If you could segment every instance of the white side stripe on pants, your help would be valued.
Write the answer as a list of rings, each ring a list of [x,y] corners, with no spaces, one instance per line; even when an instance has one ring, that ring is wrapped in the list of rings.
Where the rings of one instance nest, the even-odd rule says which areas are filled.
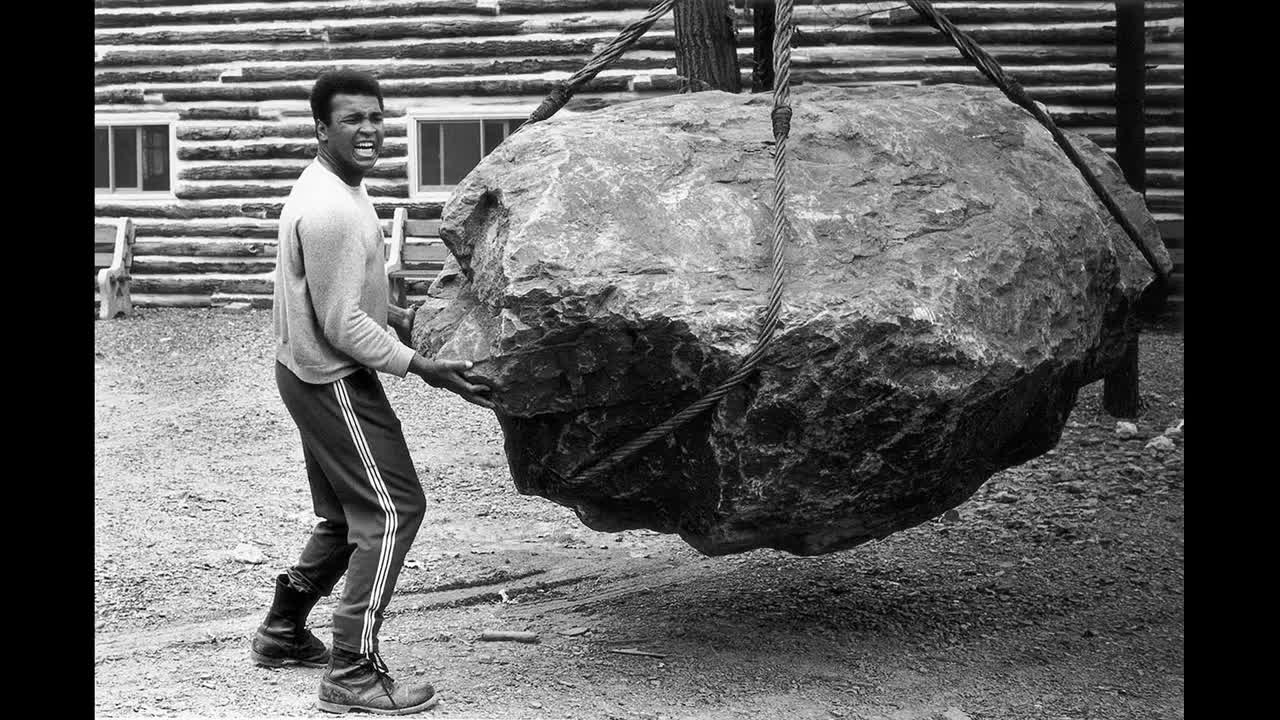
[[[360,646],[360,653],[365,654],[373,651],[374,612],[384,591],[394,551],[397,522],[396,511],[359,424],[346,390],[345,380],[340,379],[333,384],[336,396],[355,446],[360,456],[370,483],[377,497],[385,518],[382,543],[368,605],[363,619]]]

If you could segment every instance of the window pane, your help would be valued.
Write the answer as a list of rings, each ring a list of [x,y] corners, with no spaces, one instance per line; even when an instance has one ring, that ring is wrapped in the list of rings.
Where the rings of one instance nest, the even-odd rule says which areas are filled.
[[[481,156],[480,131],[480,123],[475,121],[453,122],[443,124],[445,156],[444,163],[444,177],[443,184],[450,185],[457,183],[478,164]]]
[[[110,188],[110,176],[109,137],[107,128],[95,128],[94,164],[95,188]]]
[[[506,134],[505,130],[507,123],[505,120],[486,120],[484,123],[484,154],[487,155],[501,143]]]
[[[116,189],[139,189],[137,167],[138,160],[137,133],[137,126],[114,126],[112,130],[114,146],[115,184]]]
[[[142,190],[169,190],[169,159],[168,126],[148,126],[143,128],[143,167]]]
[[[440,123],[421,122],[419,126],[419,166],[420,186],[436,186],[441,185],[440,160],[440,145],[439,141]]]

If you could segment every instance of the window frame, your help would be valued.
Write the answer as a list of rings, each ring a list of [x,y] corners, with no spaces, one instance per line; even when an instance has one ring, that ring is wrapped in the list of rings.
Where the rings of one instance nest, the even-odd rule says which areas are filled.
[[[163,125],[167,128],[168,142],[168,164],[169,188],[165,190],[152,190],[130,189],[122,191],[114,191],[109,188],[94,188],[95,198],[128,200],[145,199],[174,199],[177,179],[177,146],[176,129],[179,118],[178,113],[128,113],[128,114],[94,115],[94,129],[104,128],[108,129],[109,148],[113,148],[114,138],[113,129],[118,126],[150,126]],[[109,162],[114,163],[114,153],[108,149]],[[138,162],[141,163],[142,143],[138,147]]]
[[[509,120],[526,118],[540,105],[540,101],[494,104],[443,104],[438,106],[410,108],[406,110],[406,121],[408,125],[408,155],[406,165],[408,180],[408,194],[411,199],[444,201],[451,195],[456,185],[423,186],[419,184],[419,160],[421,145],[420,124],[424,122],[460,122],[471,121],[482,123],[487,120]]]

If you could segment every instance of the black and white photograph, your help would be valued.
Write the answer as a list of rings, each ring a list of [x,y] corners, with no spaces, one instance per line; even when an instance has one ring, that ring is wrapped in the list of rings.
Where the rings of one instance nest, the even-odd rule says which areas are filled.
[[[463,720],[1182,720],[1184,716],[1184,178],[1186,1],[1167,0],[93,0],[94,243],[91,707],[94,718],[359,718],[388,715]]]

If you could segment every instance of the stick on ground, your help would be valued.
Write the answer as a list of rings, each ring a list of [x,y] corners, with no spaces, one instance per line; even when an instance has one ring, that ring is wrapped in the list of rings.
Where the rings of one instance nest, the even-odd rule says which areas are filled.
[[[481,633],[480,640],[485,641],[511,641],[529,643],[538,643],[539,639],[536,633],[521,631],[504,631],[486,630]]]
[[[655,653],[628,648],[621,649],[610,649],[608,652],[619,654],[641,656],[659,658],[665,658],[666,654]]]

